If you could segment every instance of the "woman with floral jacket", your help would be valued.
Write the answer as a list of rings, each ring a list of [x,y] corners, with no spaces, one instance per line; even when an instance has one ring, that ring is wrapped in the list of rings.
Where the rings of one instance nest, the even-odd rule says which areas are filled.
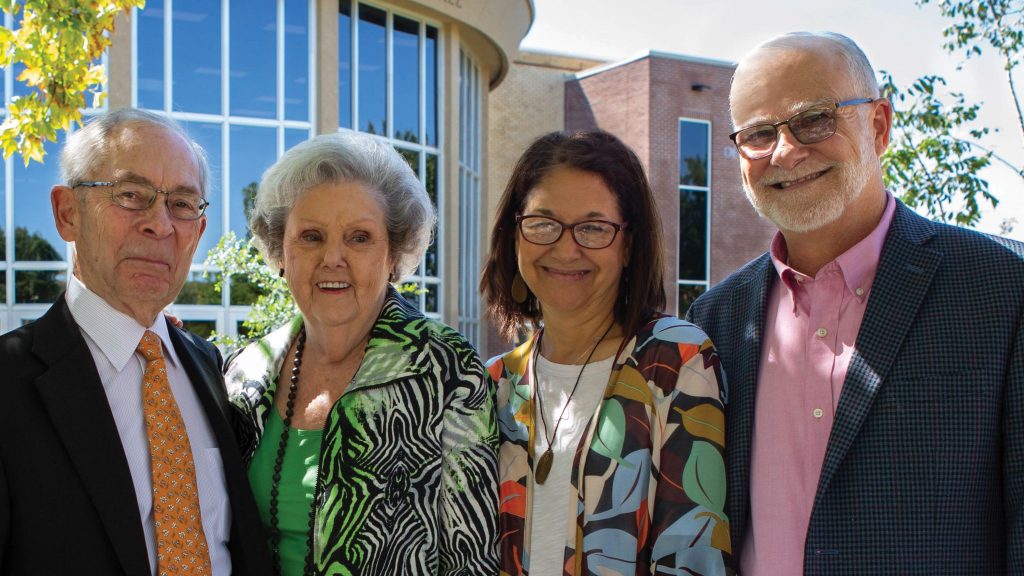
[[[500,204],[481,286],[492,312],[508,336],[528,322],[537,329],[523,345],[487,363],[489,375],[498,384],[499,466],[500,476],[499,545],[502,576],[681,574],[724,574],[730,571],[731,549],[725,501],[723,379],[717,354],[704,332],[691,324],[657,312],[665,306],[660,228],[649,186],[637,156],[615,137],[601,131],[573,134],[551,133],[534,142],[518,162]]]

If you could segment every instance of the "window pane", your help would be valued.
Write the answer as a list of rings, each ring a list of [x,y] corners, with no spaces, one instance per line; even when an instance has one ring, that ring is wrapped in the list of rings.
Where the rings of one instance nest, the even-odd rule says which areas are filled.
[[[394,79],[393,96],[393,110],[395,127],[394,138],[411,142],[419,142],[419,27],[419,23],[396,15],[393,20],[393,75]]]
[[[352,128],[352,59],[351,6],[349,0],[341,0],[340,4],[338,21],[339,43],[338,70],[339,84],[338,88],[339,108],[339,127],[346,128]]]
[[[385,116],[386,106],[386,51],[385,36],[386,12],[360,3],[359,8],[359,130],[374,134],[387,135],[387,128]]]
[[[207,185],[207,200],[211,203],[206,214],[207,222],[206,229],[200,240],[193,258],[193,263],[201,263],[205,260],[207,252],[216,245],[223,233],[222,219],[223,207],[221,192],[222,185],[221,174],[222,159],[221,130],[221,124],[194,122],[179,122],[189,135],[203,147],[206,152],[210,169],[210,178]]]
[[[266,293],[266,291],[261,289],[246,276],[240,275],[233,275],[231,278],[231,286],[230,303],[233,305],[253,305],[256,301],[259,295]]]
[[[213,320],[193,320],[183,319],[183,324],[185,329],[207,340],[216,328],[216,322]]]
[[[419,152],[402,148],[396,146],[396,149],[409,165],[414,173],[419,177],[420,171],[420,156]]]
[[[275,0],[231,0],[230,9],[230,111],[231,115],[264,118],[277,118],[276,84],[277,64],[277,17]]]
[[[51,271],[15,271],[15,302],[21,304],[40,304],[53,303],[65,288],[67,279],[66,272],[62,270],[55,270]]]
[[[438,161],[437,156],[428,154],[426,157],[426,163],[425,186],[432,205],[437,209],[438,203]],[[425,255],[424,270],[424,275],[438,277],[440,274],[439,265],[438,232],[436,225],[431,243]]]
[[[212,273],[204,277],[204,272],[198,271],[192,271],[184,284],[181,291],[173,303],[178,304],[194,304],[217,305],[221,304],[221,295],[215,288],[215,283],[218,279],[220,274]]]
[[[679,317],[683,317],[691,305],[699,296],[705,292],[706,288],[702,285],[681,285],[678,285],[678,301],[677,308]]]
[[[238,238],[248,238],[248,214],[251,209],[262,173],[273,164],[277,156],[277,129],[268,127],[231,126],[231,172],[230,177],[231,191],[230,228]]]
[[[424,295],[424,312],[440,313],[439,304],[439,286],[436,284],[429,284],[425,285],[426,291]]]
[[[174,0],[173,9],[173,110],[217,114],[221,113],[221,18],[220,3],[207,0]]]
[[[425,144],[432,146],[438,146],[437,121],[437,57],[438,32],[436,28],[427,26],[425,48],[426,70],[425,87],[426,97],[426,133]]]
[[[309,118],[309,19],[308,3],[303,1],[291,1],[284,4],[285,16],[285,56],[284,85],[285,95],[284,110],[286,119],[305,121]]]
[[[6,273],[2,270],[0,270],[0,304],[5,304],[7,300],[7,291]]]
[[[679,235],[679,280],[706,281],[707,215],[707,193],[702,191],[680,190]]]
[[[53,221],[49,192],[53,185],[60,183],[58,163],[61,144],[47,141],[44,145],[45,155],[43,164],[32,162],[25,168],[20,156],[13,157],[13,196],[14,200],[13,215],[16,223],[14,237],[15,259],[31,261],[60,261],[65,259],[66,244],[57,232]],[[59,142],[64,142],[65,134],[61,131],[57,137]],[[104,189],[96,189],[89,193],[102,194]]]
[[[160,110],[164,110],[164,23],[165,5],[164,0],[148,0],[144,9],[137,10],[137,99],[139,107]]]
[[[309,139],[309,130],[293,129],[285,129],[285,150],[288,150],[301,143]]]
[[[708,186],[708,141],[709,125],[704,123],[680,121],[680,138],[679,142],[680,158],[680,185],[688,185],[704,187]]]

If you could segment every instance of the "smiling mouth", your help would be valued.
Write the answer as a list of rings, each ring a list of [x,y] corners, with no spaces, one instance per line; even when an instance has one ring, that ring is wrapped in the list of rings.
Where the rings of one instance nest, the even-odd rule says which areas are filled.
[[[544,269],[548,274],[560,279],[575,280],[580,280],[591,272],[587,270],[571,271],[558,270],[545,267]]]
[[[827,168],[827,169],[817,172],[808,175],[794,180],[773,183],[768,186],[779,190],[786,189],[792,186],[801,184],[812,181],[820,177],[829,171],[832,168]]]
[[[344,282],[336,281],[338,282],[319,282],[315,284],[319,289],[328,290],[339,290],[349,288],[351,284]]]

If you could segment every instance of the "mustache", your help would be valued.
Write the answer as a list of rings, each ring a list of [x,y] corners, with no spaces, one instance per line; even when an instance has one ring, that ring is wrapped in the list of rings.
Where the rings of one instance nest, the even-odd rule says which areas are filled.
[[[802,167],[798,170],[775,169],[761,177],[758,181],[758,185],[764,187],[772,186],[781,183],[795,181],[816,174],[826,171],[834,167],[834,165],[822,165],[817,167],[807,168]]]

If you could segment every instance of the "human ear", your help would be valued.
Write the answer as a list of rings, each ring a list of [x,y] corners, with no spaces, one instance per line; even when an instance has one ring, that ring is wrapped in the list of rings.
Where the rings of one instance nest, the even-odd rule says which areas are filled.
[[[80,219],[81,217],[82,205],[75,191],[67,186],[58,185],[51,188],[51,206],[56,227],[61,238],[68,242],[76,241],[81,225]]]

